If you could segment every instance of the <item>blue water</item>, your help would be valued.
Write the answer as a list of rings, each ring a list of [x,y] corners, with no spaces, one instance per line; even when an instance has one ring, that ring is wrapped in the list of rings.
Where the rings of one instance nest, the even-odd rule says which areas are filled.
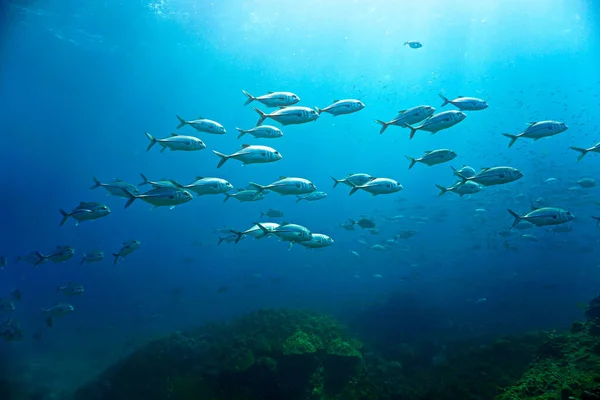
[[[598,187],[583,189],[575,183],[582,177],[598,177],[600,155],[589,153],[580,163],[570,146],[589,147],[600,141],[598,109],[600,105],[600,16],[596,2],[570,0],[481,2],[473,0],[406,2],[373,1],[329,2],[215,1],[121,1],[8,1],[2,21],[0,90],[2,239],[0,253],[10,261],[0,273],[0,299],[17,287],[24,294],[13,315],[26,336],[21,342],[0,343],[14,370],[56,390],[75,388],[144,340],[206,321],[224,319],[264,307],[301,307],[345,316],[399,292],[439,311],[435,318],[480,336],[537,329],[560,329],[582,316],[581,304],[597,294],[600,275],[598,256],[599,231],[590,216],[600,216]],[[266,185],[282,176],[304,177],[329,194],[326,199],[311,204],[269,193],[261,202],[244,203],[206,195],[173,209],[152,207],[139,200],[124,210],[125,199],[90,190],[93,175],[105,182],[118,178],[138,185],[141,173],[154,180],[165,178],[187,183],[199,175],[221,177],[242,188],[251,181]],[[300,95],[299,105],[325,107],[337,98],[359,98],[367,107],[357,113],[336,117],[323,113],[315,123],[282,127],[284,137],[272,140],[236,139],[235,127],[253,128],[258,116],[245,102],[242,88],[255,95],[283,89]],[[406,129],[391,126],[382,136],[374,119],[391,120],[399,110],[427,103],[441,111],[439,92],[451,98],[461,95],[490,99],[488,110],[469,112],[463,123],[432,136],[421,131],[410,141]],[[217,245],[219,226],[247,229],[269,208],[281,209],[286,220],[334,238],[333,246],[313,251],[267,239]],[[450,165],[477,168],[508,164],[523,172],[523,179],[461,198],[451,193],[439,198],[434,184],[451,185],[454,181]],[[221,122],[228,131],[224,136],[201,134],[186,126],[177,132],[200,136],[208,148],[197,153],[146,151],[145,130],[162,139],[176,130],[176,114],[192,119],[201,116]],[[575,214],[571,233],[551,233],[545,227],[516,233],[507,239],[497,233],[513,224],[507,208],[526,214],[530,201],[541,196],[551,205],[565,208]],[[359,172],[396,179],[405,187],[399,194],[373,197],[361,191],[349,198],[346,185],[332,189],[331,178]],[[285,157],[276,163],[244,166],[232,159],[219,169],[213,150],[232,154],[243,143],[270,145]],[[562,134],[535,142],[520,138],[511,149],[502,133],[520,133],[529,121],[563,120],[570,128]],[[75,227],[73,219],[60,228],[60,209],[72,210],[81,201],[101,201],[112,209],[110,216]],[[77,254],[64,264],[45,263],[36,268],[15,259],[33,251],[50,252],[58,245],[73,245]],[[416,156],[438,148],[450,148],[459,154],[451,163],[430,167],[420,164],[409,171],[405,155]],[[67,300],[77,309],[47,329],[40,309]],[[375,219],[380,232],[346,231],[339,224],[364,215]],[[110,255],[127,239],[141,240],[141,248],[114,266]],[[66,299],[55,288],[70,281],[85,285],[85,295]],[[108,257],[100,263],[78,266],[83,252],[102,249]],[[417,230],[417,236],[391,244],[385,242],[404,229]],[[408,39],[424,43],[419,50],[402,45]],[[518,236],[533,233],[540,242],[530,242]],[[368,247],[382,243],[389,247],[380,253]]]

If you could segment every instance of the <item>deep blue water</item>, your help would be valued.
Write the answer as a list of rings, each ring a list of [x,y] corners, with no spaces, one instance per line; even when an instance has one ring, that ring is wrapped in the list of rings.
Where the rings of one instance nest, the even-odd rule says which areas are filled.
[[[565,0],[480,2],[473,0],[410,2],[366,1],[298,2],[242,1],[202,2],[196,1],[119,1],[3,2],[0,87],[2,238],[0,252],[10,262],[0,273],[0,299],[17,287],[24,294],[13,315],[26,336],[20,342],[0,344],[15,365],[38,365],[37,373],[57,388],[76,386],[147,338],[210,320],[224,319],[264,307],[302,307],[346,316],[398,292],[437,312],[434,318],[479,336],[536,329],[561,329],[583,314],[579,305],[599,293],[598,232],[592,215],[600,216],[598,187],[582,188],[575,182],[583,177],[598,177],[600,155],[589,153],[580,163],[570,146],[589,147],[600,141],[600,47],[598,2]],[[238,189],[251,181],[266,185],[282,176],[304,177],[329,194],[326,199],[310,204],[270,193],[261,202],[243,203],[207,195],[175,208],[154,208],[139,200],[124,210],[125,199],[90,190],[95,175],[103,182],[118,178],[138,185],[141,173],[154,180],[165,178],[187,183],[199,175],[226,178]],[[256,95],[279,89],[300,95],[300,105],[324,107],[339,98],[360,99],[367,107],[357,113],[336,117],[323,113],[315,123],[282,127],[284,137],[271,140],[237,139],[236,127],[253,128],[258,116],[245,102],[241,89]],[[407,128],[391,127],[381,136],[375,119],[390,120],[399,110],[427,103],[441,111],[439,92],[451,98],[461,95],[489,99],[489,109],[469,112],[465,121],[434,136],[420,132],[410,141]],[[273,238],[217,245],[219,226],[247,229],[269,208],[281,209],[286,220],[333,237],[333,246],[309,252],[298,245],[291,249]],[[451,193],[439,198],[434,184],[451,185],[454,181],[450,167],[510,165],[523,172],[523,179],[461,198]],[[188,126],[178,132],[198,135],[208,147],[197,153],[146,151],[145,130],[162,139],[176,130],[176,113],[190,119],[201,116],[221,122],[228,132],[222,136],[198,133]],[[507,208],[526,214],[537,197],[576,214],[569,233],[553,233],[544,228],[514,232],[509,239],[497,234],[512,224]],[[346,185],[332,189],[331,178],[359,172],[396,179],[405,187],[400,193],[374,197],[362,192],[349,197]],[[243,166],[232,159],[219,170],[213,150],[231,154],[243,143],[269,144],[284,155],[277,163]],[[529,121],[563,120],[570,128],[560,135],[537,141],[519,139],[511,149],[502,133],[520,133]],[[81,201],[101,201],[112,209],[110,216],[75,227],[73,219],[60,228],[60,209],[72,210]],[[63,264],[46,263],[36,268],[15,259],[33,251],[50,252],[58,245],[73,245],[77,255]],[[416,156],[438,148],[450,148],[459,154],[451,163],[429,167],[419,164],[409,171],[405,155]],[[48,330],[40,309],[67,300],[77,309]],[[363,215],[374,218],[380,231],[376,236],[365,230],[345,231],[339,224]],[[114,266],[110,254],[131,238],[142,241],[140,249]],[[55,288],[70,281],[85,285],[85,295],[66,299]],[[93,249],[103,250],[107,257],[100,263],[78,266],[82,254]],[[47,366],[60,355],[70,379],[52,377]],[[389,245],[386,241],[406,228],[418,231],[415,237]],[[419,50],[403,45],[406,39],[424,43]],[[525,233],[536,235],[538,243],[519,237]],[[375,244],[386,244],[386,251],[369,250]]]

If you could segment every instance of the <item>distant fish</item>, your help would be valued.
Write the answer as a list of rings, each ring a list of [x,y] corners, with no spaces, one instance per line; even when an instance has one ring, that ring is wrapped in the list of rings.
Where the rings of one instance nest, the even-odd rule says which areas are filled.
[[[299,102],[300,100],[299,96],[291,92],[269,92],[264,95],[256,97],[244,90],[241,91],[247,98],[246,103],[245,101],[244,106],[248,105],[254,101],[257,101],[268,107],[279,107],[290,106]]]
[[[47,315],[46,322],[47,326],[51,328],[54,327],[54,323],[53,318],[67,315],[73,312],[75,308],[70,304],[62,303],[58,303],[46,309],[42,309],[42,312]]]
[[[316,121],[319,117],[319,113],[315,110],[311,108],[300,106],[292,106],[288,107],[285,107],[268,114],[255,107],[254,110],[261,116],[255,125],[260,126],[268,117],[283,125],[300,124]]]
[[[184,189],[191,190],[199,196],[206,195],[213,195],[222,194],[228,192],[233,189],[233,185],[225,179],[220,178],[208,177],[204,177],[198,176],[195,181],[187,185],[182,185],[174,181],[172,181],[175,186],[180,189]]]
[[[266,185],[260,185],[256,183],[250,182],[250,185],[255,188],[260,193],[267,191],[272,191],[282,195],[301,195],[311,193],[317,190],[316,186],[310,181],[304,178],[290,177],[282,177],[278,180]]]
[[[67,221],[69,217],[75,218],[77,226],[80,222],[89,220],[93,220],[107,216],[111,211],[109,207],[103,204],[95,202],[81,202],[78,206],[70,212],[67,212],[61,209],[59,210],[63,217],[61,221],[60,226],[64,225]]]
[[[91,251],[93,252],[83,253],[82,261],[81,259],[80,264],[81,266],[85,263],[92,263],[101,261],[104,257],[104,252],[100,251]]]
[[[530,122],[528,127],[522,132],[516,135],[504,133],[502,135],[511,139],[508,146],[510,148],[518,138],[528,138],[536,141],[542,138],[553,136],[568,130],[568,126],[563,122],[548,120],[549,121]]]
[[[148,184],[156,188],[157,187],[169,187],[174,188],[175,186],[173,182],[174,181],[163,179],[164,180],[155,181],[151,181],[147,179],[145,175],[140,173],[140,177],[141,176],[143,180],[139,185],[140,186],[146,185]],[[136,192],[129,190],[127,187],[128,191],[123,190],[125,196],[121,196],[124,197],[129,198],[129,194],[126,192],[129,192],[133,194],[137,194],[140,192]]]
[[[66,261],[73,257],[75,251],[72,246],[57,246],[55,250],[51,254],[45,255],[39,252],[35,252],[38,257],[38,261],[33,266],[38,266],[46,260],[50,260],[54,263],[61,263]]]
[[[341,179],[337,179],[332,176],[331,178],[334,182],[334,188],[340,183],[346,184],[348,186],[352,187],[357,186],[361,186],[371,181],[375,178],[368,174],[362,173],[354,173],[356,174],[351,174]]]
[[[118,262],[119,258],[125,258],[125,257],[133,252],[138,249],[141,244],[141,242],[137,240],[129,240],[122,243],[122,247],[121,248],[117,253],[112,253],[115,258],[113,264],[115,264]]]
[[[454,110],[449,111],[445,111],[434,115],[427,119],[418,126],[416,128],[406,123],[402,126],[410,129],[410,139],[412,139],[417,131],[420,130],[426,131],[434,134],[442,130],[447,129],[457,124],[466,118],[466,114],[460,111]]]
[[[231,197],[241,202],[250,202],[259,201],[264,199],[264,194],[256,190],[239,190],[238,188],[238,192],[233,194],[224,193],[225,197],[223,202],[227,202]]]
[[[459,110],[464,111],[471,111],[482,110],[488,108],[487,101],[476,98],[471,97],[459,96],[454,100],[450,100],[441,94],[438,95],[443,101],[441,107],[451,104],[458,108]]]
[[[439,150],[426,151],[422,157],[418,158],[414,158],[407,156],[405,156],[410,162],[408,169],[412,169],[412,168],[417,162],[422,163],[429,166],[437,165],[443,163],[453,160],[458,155],[453,150],[445,149],[437,149]]]
[[[67,285],[63,286],[59,286],[57,287],[57,291],[59,291],[65,295],[67,296],[71,296],[82,295],[84,292],[84,288],[82,285],[69,282]]]
[[[405,124],[411,125],[422,121],[432,116],[435,112],[435,108],[427,105],[423,105],[415,107],[405,110],[401,110],[395,118],[388,122],[380,120],[374,120],[382,126],[380,130],[380,134],[384,133],[388,126],[392,125],[401,127]]]
[[[30,264],[34,266],[37,266],[46,261],[47,260],[42,257],[40,257],[38,252],[32,252],[24,256],[18,256],[16,261],[17,263],[21,261]]]
[[[376,227],[376,224],[374,220],[370,218],[363,217],[356,221],[349,219],[349,220],[352,225],[357,225],[363,229],[372,229]]]
[[[440,191],[438,197],[443,195],[448,192],[452,192],[457,194],[462,197],[462,196],[467,195],[474,194],[480,192],[483,188],[478,184],[474,182],[468,181],[463,183],[459,182],[451,187],[446,188],[440,185],[435,185]]]
[[[596,186],[596,183],[594,179],[592,178],[581,178],[583,179],[579,179],[576,183],[579,185],[584,188],[590,188]]]
[[[238,139],[242,138],[244,135],[249,134],[257,138],[271,139],[278,138],[282,137],[283,135],[282,131],[278,128],[273,126],[265,125],[261,125],[247,130],[236,128],[239,132]]]
[[[200,117],[195,120],[185,120],[178,115],[176,116],[180,123],[176,128],[179,129],[184,126],[188,125],[200,132],[203,132],[211,134],[225,134],[226,132],[225,128],[218,122]]]
[[[270,209],[266,212],[261,212],[261,217],[260,217],[262,220],[262,217],[266,216],[270,218],[281,218],[285,215],[284,214],[282,211],[275,209]]]
[[[321,200],[326,198],[327,197],[327,193],[320,191],[315,191],[313,192],[308,194],[302,195],[297,196],[297,198],[296,203],[297,203],[303,200],[310,202]]]
[[[527,214],[521,216],[508,208],[508,212],[514,217],[513,227],[521,221],[526,221],[538,226],[559,225],[573,220],[574,218],[572,213],[564,209],[552,207],[543,207],[530,212]]]
[[[406,46],[407,45],[412,49],[418,49],[423,47],[422,43],[421,43],[417,41],[407,41],[403,44]]]
[[[363,109],[365,106],[361,101],[353,99],[348,99],[344,100],[333,100],[333,104],[330,105],[322,109],[315,107],[317,112],[319,115],[324,112],[331,114],[334,116],[338,116],[340,115],[354,113]]]
[[[99,187],[102,187],[108,191],[111,195],[128,198],[128,197],[124,190],[127,189],[130,193],[138,194],[139,192],[136,186],[132,184],[123,181],[119,179],[115,179],[113,182],[103,183],[93,176],[94,184],[90,188],[91,191]]]
[[[369,193],[374,196],[385,194],[392,194],[400,191],[404,188],[400,183],[392,179],[386,178],[377,178],[370,181],[365,184],[358,186],[354,186],[349,193],[349,195],[353,195],[357,190],[363,190]]]

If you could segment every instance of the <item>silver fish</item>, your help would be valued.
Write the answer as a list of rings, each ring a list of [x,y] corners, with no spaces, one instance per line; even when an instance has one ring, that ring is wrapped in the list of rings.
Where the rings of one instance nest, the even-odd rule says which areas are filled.
[[[282,159],[282,155],[276,150],[268,146],[243,144],[241,149],[233,154],[227,155],[214,150],[213,151],[220,159],[217,168],[223,167],[224,163],[230,159],[235,159],[241,162],[245,165],[250,164],[277,162]]]
[[[132,184],[123,181],[119,179],[115,179],[113,182],[103,183],[93,176],[94,185],[90,187],[90,191],[91,190],[102,187],[108,191],[112,195],[127,198],[127,194],[125,193],[125,189],[134,194],[140,194],[136,186]]]
[[[427,105],[423,105],[415,107],[405,110],[401,110],[395,118],[388,122],[380,120],[376,120],[374,121],[382,125],[380,130],[380,134],[383,134],[387,127],[391,125],[403,127],[405,123],[409,125],[415,124],[424,120],[432,116],[435,112],[435,108]]]
[[[441,94],[438,95],[443,101],[441,107],[451,104],[458,108],[459,110],[464,111],[474,111],[481,110],[485,109],[489,107],[486,101],[484,100],[472,97],[458,96],[455,100],[450,100]]]
[[[184,126],[188,125],[192,127],[198,131],[213,134],[225,134],[226,132],[225,128],[218,122],[200,117],[195,120],[185,120],[178,115],[176,116],[180,123],[176,128],[179,129]]]
[[[255,107],[254,109],[260,116],[260,117],[256,125],[260,126],[268,117],[283,125],[300,124],[314,121],[318,119],[319,113],[315,110],[311,108],[300,106],[292,106],[290,107],[285,107],[268,114]]]
[[[242,90],[242,93],[248,98],[244,104],[244,107],[254,101],[258,101],[268,107],[275,107],[290,106],[299,102],[300,100],[299,96],[291,92],[269,92],[264,95],[256,97],[252,95],[246,91]]]
[[[365,106],[361,101],[353,99],[346,99],[344,100],[334,100],[332,104],[322,109],[315,107],[316,110],[319,115],[324,112],[331,114],[335,116],[353,113],[362,110]]]
[[[117,264],[119,257],[124,258],[139,248],[141,244],[141,242],[137,240],[129,240],[122,243],[122,247],[121,248],[117,253],[112,253],[115,258],[113,264]]]
[[[150,133],[145,132],[145,134],[150,141],[146,151],[148,151],[157,143],[162,146],[161,153],[165,151],[167,148],[173,151],[196,151],[205,149],[206,147],[203,141],[195,137],[191,136],[180,135],[172,133],[170,137],[159,139],[154,138]]]
[[[59,210],[63,217],[61,221],[60,226],[64,225],[67,221],[70,216],[76,220],[76,225],[83,221],[92,220],[107,216],[111,211],[109,207],[103,204],[95,202],[81,202],[75,209],[70,212],[67,212],[61,209]]]
[[[406,123],[402,125],[410,129],[410,139],[412,139],[417,131],[420,130],[426,131],[434,134],[442,130],[447,129],[457,124],[466,118],[466,114],[456,110],[449,111],[446,111],[433,115],[416,128]]]
[[[549,120],[548,121],[530,122],[528,127],[522,132],[516,135],[504,133],[502,135],[511,139],[508,148],[512,147],[516,140],[520,138],[528,138],[536,141],[542,138],[553,136],[566,131],[569,127],[563,122]]]

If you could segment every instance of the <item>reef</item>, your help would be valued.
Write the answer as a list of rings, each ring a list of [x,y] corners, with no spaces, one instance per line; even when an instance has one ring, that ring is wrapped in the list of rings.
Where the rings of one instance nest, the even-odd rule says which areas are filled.
[[[194,330],[176,333],[152,342],[122,360],[103,373],[94,381],[77,391],[74,398],[83,400],[190,399],[248,400],[255,399],[267,400],[274,399],[335,399],[351,385],[363,362],[361,351],[362,343],[351,336],[343,326],[332,317],[309,312],[290,310],[262,310],[243,317],[229,324],[209,324]]]

